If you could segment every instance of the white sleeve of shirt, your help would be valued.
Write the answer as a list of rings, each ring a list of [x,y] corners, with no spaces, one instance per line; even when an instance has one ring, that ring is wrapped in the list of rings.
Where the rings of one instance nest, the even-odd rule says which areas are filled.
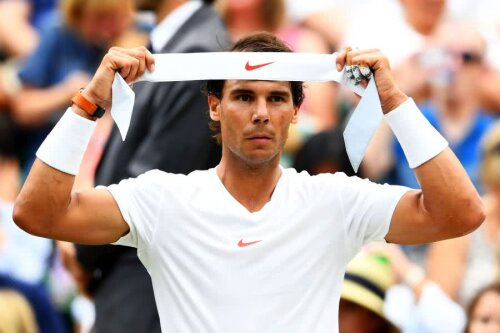
[[[374,183],[366,179],[362,179],[358,177],[348,177],[342,173],[337,173],[334,177],[338,179],[335,183],[339,188],[339,196],[343,213],[343,221],[348,243],[351,245],[351,255],[355,255],[363,245],[375,241],[384,241],[389,229],[393,213],[397,204],[403,195],[410,189],[406,187],[386,184],[383,185]]]
[[[158,170],[152,170],[141,175],[136,178],[132,178],[120,181],[120,183],[104,187],[111,193],[115,200],[126,223],[128,224],[130,231],[113,244],[118,245],[122,245],[140,248],[152,242],[156,227],[159,222],[158,213],[161,206],[163,196],[159,179],[160,175]]]

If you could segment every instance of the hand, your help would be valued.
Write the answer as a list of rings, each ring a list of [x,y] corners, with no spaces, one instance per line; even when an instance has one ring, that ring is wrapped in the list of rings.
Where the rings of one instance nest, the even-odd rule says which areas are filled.
[[[61,241],[57,241],[56,244],[59,255],[63,264],[68,271],[72,276],[77,286],[79,291],[84,295],[90,298],[92,297],[88,291],[88,286],[90,279],[90,275],[83,267],[78,261],[76,255],[76,251],[75,247],[73,243]]]
[[[390,68],[388,60],[386,56],[376,49],[362,50],[353,50],[350,46],[337,53],[337,68],[339,71],[343,69],[345,65],[357,65],[370,68],[372,70],[376,84],[383,112],[386,113],[390,112],[401,104],[408,98],[401,90],[396,87]]]
[[[146,69],[150,71],[154,71],[154,57],[144,46],[129,49],[116,47],[112,47],[104,57],[92,80],[82,92],[83,95],[92,102],[102,107],[107,110],[111,108],[111,90],[115,72],[119,72],[126,82],[130,84],[136,80],[144,73]]]

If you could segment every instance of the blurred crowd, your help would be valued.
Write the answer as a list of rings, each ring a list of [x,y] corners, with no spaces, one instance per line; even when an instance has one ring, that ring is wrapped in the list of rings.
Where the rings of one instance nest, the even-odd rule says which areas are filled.
[[[71,244],[34,237],[21,231],[12,220],[13,204],[22,183],[34,160],[37,148],[68,106],[73,95],[88,83],[107,50],[112,46],[131,47],[145,45],[155,52],[197,52],[223,50],[233,41],[254,31],[271,31],[285,41],[297,52],[332,53],[346,46],[381,49],[389,58],[398,86],[416,101],[425,116],[445,137],[482,196],[487,214],[486,220],[480,228],[463,237],[425,245],[401,246],[390,244],[370,244],[349,264],[342,295],[339,320],[341,333],[386,332],[500,332],[500,121],[500,2],[493,0],[221,0],[213,1],[175,0],[0,0],[0,333],[31,332],[141,332],[128,324],[129,329],[98,328],[122,317],[134,318],[154,300],[125,268],[130,268],[129,252],[102,249],[97,252]],[[161,135],[182,130],[198,141],[196,123],[192,118],[181,119],[178,113],[168,114],[169,109],[194,109],[202,127],[208,121],[200,84],[161,83],[143,103],[142,116],[152,118],[159,104],[168,109],[151,123],[130,130],[140,135],[130,138],[127,156],[117,148],[120,142],[109,113],[99,121],[75,184],[76,189],[102,184],[95,174],[112,174],[107,178],[115,182],[153,168],[174,172],[213,166],[221,153],[176,140],[165,145]],[[342,131],[359,98],[334,83],[307,83],[299,123],[291,127],[282,165],[311,173],[340,172],[353,175],[344,146]],[[358,175],[376,181],[418,188],[418,183],[399,145],[386,125],[382,124],[373,138]],[[130,297],[118,301],[139,309],[120,314],[120,307],[111,307],[108,296],[135,291],[146,299]],[[228,32],[206,26],[202,10],[209,10],[224,23]],[[213,36],[213,41],[195,33],[185,33],[186,39],[195,41],[185,46],[177,37],[187,24]],[[144,332],[158,332],[157,316],[145,317]],[[126,280],[124,284],[112,283],[110,277]],[[111,167],[109,160],[120,162],[118,167]],[[112,276],[121,269],[127,274]],[[191,164],[185,168],[177,160]],[[210,48],[195,43],[210,43]]]

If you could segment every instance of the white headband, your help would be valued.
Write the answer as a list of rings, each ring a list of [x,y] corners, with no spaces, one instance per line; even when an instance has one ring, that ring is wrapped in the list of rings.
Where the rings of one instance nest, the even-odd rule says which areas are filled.
[[[336,68],[335,55],[325,54],[291,53],[279,52],[216,52],[212,53],[155,54],[155,71],[151,73],[146,73],[137,81],[150,81],[154,82],[173,81],[208,80],[214,79],[227,80],[232,79],[251,80],[296,81],[314,82],[335,81],[347,87],[362,97],[358,105],[352,114],[344,132],[347,153],[354,170],[357,171],[368,145],[382,118],[382,111],[376,86],[373,78],[365,89],[356,84],[355,80],[350,78],[346,71],[338,72]],[[120,75],[116,73],[112,88],[112,107],[111,114],[119,129],[124,141],[128,131],[135,97],[132,90]]]

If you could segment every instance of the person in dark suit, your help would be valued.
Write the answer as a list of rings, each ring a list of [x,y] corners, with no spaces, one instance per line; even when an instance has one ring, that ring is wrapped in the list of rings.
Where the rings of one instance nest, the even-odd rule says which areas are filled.
[[[201,81],[155,83],[141,82],[134,87],[136,97],[131,124],[127,139],[123,142],[115,125],[96,174],[96,185],[108,185],[130,177],[135,177],[150,169],[159,169],[169,172],[186,174],[194,170],[213,168],[220,159],[220,148],[212,138],[208,125],[206,97],[201,93]],[[90,275],[88,290],[94,298],[96,309],[95,333],[160,332],[160,326],[149,275],[139,260],[135,249],[119,246],[89,246],[77,245],[77,258]],[[150,1],[155,7],[157,25],[151,34],[153,53],[219,52],[228,46],[227,33],[223,24],[208,1]]]

